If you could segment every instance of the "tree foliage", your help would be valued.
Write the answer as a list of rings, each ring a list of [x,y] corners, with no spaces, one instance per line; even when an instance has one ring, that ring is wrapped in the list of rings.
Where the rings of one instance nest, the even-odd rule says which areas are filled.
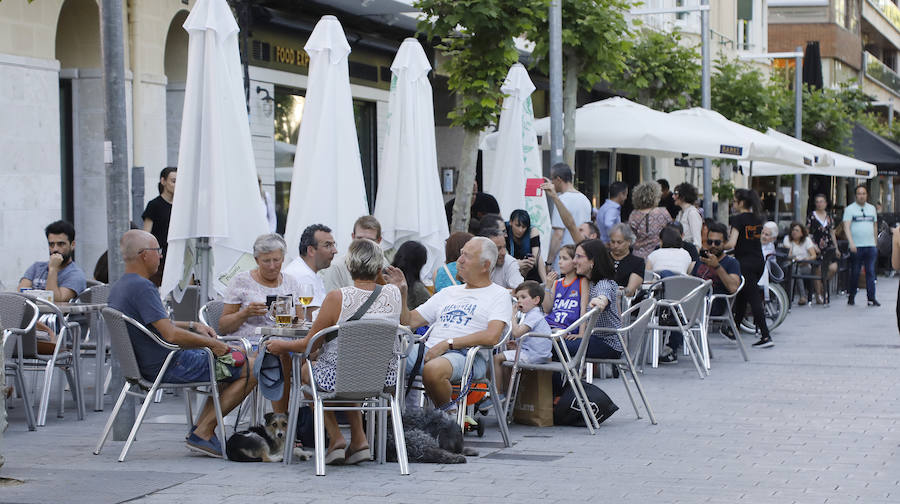
[[[727,59],[723,56],[714,61],[714,71],[711,76],[711,108],[730,120],[762,132],[771,127],[776,129],[781,125],[782,119],[781,114],[786,96],[782,91],[781,84],[768,78],[760,71],[740,61]]]
[[[442,71],[448,75],[448,89],[457,96],[456,107],[448,116],[454,126],[458,126],[470,131],[479,131],[497,121],[503,96],[500,88],[510,66],[518,61],[518,54],[512,38],[531,30],[535,13],[531,7],[537,3],[531,0],[419,0],[413,4],[427,16],[419,25],[419,29],[429,35],[441,39],[437,47],[447,58],[442,64]]]
[[[852,154],[850,143],[854,123],[860,120],[872,100],[859,89],[844,85],[837,89],[822,88],[817,89],[804,85],[802,92],[802,139],[807,142],[832,151],[848,154]],[[778,129],[787,134],[794,134],[794,92],[783,84],[779,91],[787,97],[781,100],[781,109],[782,124]]]
[[[633,100],[657,110],[669,111],[686,108],[696,105],[697,100],[696,96],[701,84],[701,67],[697,48],[684,45],[679,31],[661,32],[649,29],[642,29],[625,61],[625,72],[613,81],[614,86],[631,96]]]

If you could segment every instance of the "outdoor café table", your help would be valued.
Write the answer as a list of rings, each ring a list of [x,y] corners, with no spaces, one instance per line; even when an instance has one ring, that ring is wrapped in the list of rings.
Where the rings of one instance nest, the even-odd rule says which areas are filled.
[[[255,329],[255,333],[262,336],[259,342],[260,346],[267,340],[273,337],[296,339],[305,337],[308,333],[311,326],[311,322],[292,324],[285,326],[260,326]],[[264,399],[259,388],[256,389],[257,398],[258,418],[262,418],[264,409]]]
[[[66,316],[76,314],[89,314],[100,311],[107,305],[103,303],[86,303],[82,304],[65,302],[52,303],[42,298],[31,295],[26,292],[21,293],[36,303],[40,314],[48,314],[57,316],[61,329],[58,338],[64,338],[68,336],[68,331],[73,331],[72,338],[73,368],[80,383],[82,377],[80,357],[81,347],[81,328],[79,324],[67,321]],[[105,376],[103,372],[103,358],[97,358],[97,372],[95,378],[95,404],[101,404],[102,410],[102,381]],[[41,400],[37,424],[41,426],[45,424],[48,406],[48,401]],[[84,420],[85,407],[83,397],[83,390],[79,390],[78,395],[81,399],[77,405],[77,416],[79,420]],[[45,373],[44,395],[48,393],[51,382],[52,373]],[[100,335],[105,331],[91,331]],[[98,340],[98,349],[103,348]]]

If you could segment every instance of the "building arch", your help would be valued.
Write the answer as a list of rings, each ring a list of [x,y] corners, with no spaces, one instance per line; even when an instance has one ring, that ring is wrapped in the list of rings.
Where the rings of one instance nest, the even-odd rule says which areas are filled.
[[[170,23],[165,43],[164,64],[164,69],[167,81],[166,96],[167,163],[171,166],[177,166],[178,152],[187,68],[188,35],[183,25],[188,15],[188,10],[180,10],[173,17]]]

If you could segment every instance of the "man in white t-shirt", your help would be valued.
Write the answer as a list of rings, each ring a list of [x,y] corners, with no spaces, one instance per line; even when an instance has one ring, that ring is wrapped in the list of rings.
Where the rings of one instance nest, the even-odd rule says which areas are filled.
[[[335,241],[330,228],[320,224],[315,224],[307,227],[301,235],[299,245],[299,256],[283,269],[283,273],[290,275],[297,279],[300,285],[309,284],[313,285],[313,300],[308,307],[320,307],[327,293],[322,277],[316,275],[318,271],[329,267],[337,251]]]
[[[493,283],[507,289],[513,289],[522,283],[524,279],[520,271],[518,261],[507,253],[506,246],[506,231],[502,229],[494,229],[487,232],[486,236],[494,243],[498,250],[498,254],[495,266],[491,273],[490,278]]]
[[[588,198],[574,188],[572,169],[564,163],[557,163],[551,168],[550,177],[560,200],[572,216],[575,223],[583,223],[591,220],[591,204]],[[558,251],[563,245],[574,244],[571,234],[566,230],[558,211],[554,207],[551,213],[552,236],[548,254],[547,265],[553,264],[554,270]]]
[[[432,325],[433,329],[425,343],[425,350],[421,362],[421,375],[426,392],[436,406],[441,407],[451,402],[451,382],[462,381],[467,348],[480,345],[489,346],[499,342],[510,319],[512,300],[507,290],[491,282],[490,276],[497,257],[497,248],[489,238],[475,237],[465,244],[457,261],[458,275],[464,280],[464,285],[445,287],[414,311],[408,311],[406,307],[406,286],[404,276],[396,270],[389,271],[385,276],[388,281],[400,287],[403,297],[401,323],[413,329],[426,325]],[[481,356],[477,356],[473,369],[474,377],[478,379],[485,376],[487,361]],[[412,375],[419,353],[418,345],[411,349],[407,363],[407,376]]]

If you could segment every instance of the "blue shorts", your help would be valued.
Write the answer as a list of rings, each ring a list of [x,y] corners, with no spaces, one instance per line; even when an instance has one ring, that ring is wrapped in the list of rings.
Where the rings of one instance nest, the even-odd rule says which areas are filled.
[[[189,383],[206,381],[210,381],[210,372],[206,350],[194,349],[188,350],[180,350],[174,355],[170,364],[163,377],[163,383]],[[229,366],[232,376],[219,381],[225,382],[233,382],[241,376],[242,367],[235,367]]]
[[[449,361],[452,368],[451,383],[457,383],[461,381],[465,364],[466,356],[466,351],[462,350],[450,350],[440,357]],[[484,378],[486,373],[487,362],[481,354],[477,354],[473,364],[473,377],[477,380]],[[413,368],[417,359],[419,348],[417,347],[423,343],[419,343],[410,347],[410,352],[407,358],[407,364],[406,369],[407,377],[413,372]],[[420,368],[417,374],[421,374],[421,368]],[[424,366],[424,358],[421,366]],[[429,350],[426,347],[425,352]]]

